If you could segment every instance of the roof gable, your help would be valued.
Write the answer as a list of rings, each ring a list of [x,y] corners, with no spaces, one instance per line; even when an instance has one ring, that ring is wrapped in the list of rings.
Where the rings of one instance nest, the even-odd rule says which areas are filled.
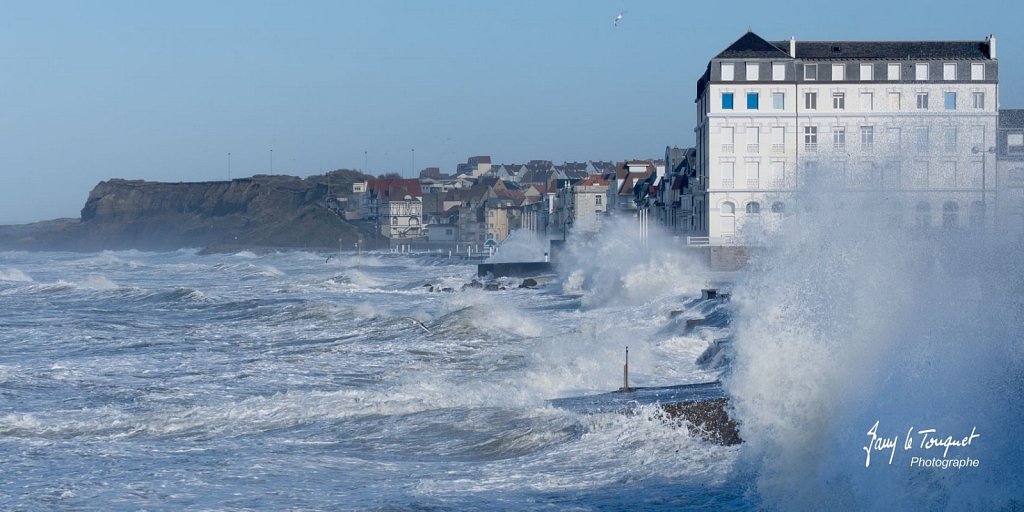
[[[777,46],[767,41],[750,30],[715,57],[717,59],[750,58],[790,58],[789,54],[781,49]]]

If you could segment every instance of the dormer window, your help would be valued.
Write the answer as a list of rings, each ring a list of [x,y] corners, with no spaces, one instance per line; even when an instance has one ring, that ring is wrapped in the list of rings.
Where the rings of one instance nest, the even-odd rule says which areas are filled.
[[[721,81],[733,81],[735,78],[735,67],[733,63],[721,63]]]
[[[832,64],[832,81],[841,81],[845,80],[845,64]]]
[[[817,64],[804,64],[804,80],[817,80]]]
[[[746,80],[750,81],[754,81],[759,80],[759,67],[760,67],[758,63],[746,63]]]

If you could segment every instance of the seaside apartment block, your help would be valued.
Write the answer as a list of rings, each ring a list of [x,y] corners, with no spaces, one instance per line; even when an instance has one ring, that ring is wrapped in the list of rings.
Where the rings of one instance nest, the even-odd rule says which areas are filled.
[[[996,136],[998,125],[998,72],[995,36],[973,41],[768,41],[750,31],[713,58],[697,83],[696,180],[693,191],[695,233],[709,237],[712,243],[729,243],[749,229],[768,228],[789,212],[797,193],[817,187],[856,194],[876,194],[885,199],[888,221],[925,229],[953,229],[977,227],[992,221],[986,218],[996,211]]]

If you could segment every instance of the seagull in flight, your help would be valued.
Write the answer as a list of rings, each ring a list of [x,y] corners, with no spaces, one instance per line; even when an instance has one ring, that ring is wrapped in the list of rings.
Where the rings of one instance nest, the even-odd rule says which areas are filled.
[[[618,26],[620,21],[622,21],[626,12],[627,11],[622,11],[616,15],[613,19],[613,25],[617,27]]]

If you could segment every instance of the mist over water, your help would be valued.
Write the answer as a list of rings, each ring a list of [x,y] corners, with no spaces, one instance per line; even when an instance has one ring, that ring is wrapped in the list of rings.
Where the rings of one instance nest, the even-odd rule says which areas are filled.
[[[627,302],[581,307],[581,295],[564,291],[561,277],[533,289],[518,289],[513,279],[499,292],[460,288],[475,277],[475,267],[456,258],[386,254],[334,255],[304,253],[211,255],[125,251],[94,254],[0,253],[0,297],[5,305],[0,354],[0,503],[15,509],[378,509],[583,508],[675,509],[688,504],[744,506],[743,485],[729,475],[739,448],[711,445],[665,415],[654,402],[612,402],[607,392],[620,387],[623,348],[630,345],[634,385],[661,386],[714,380],[718,374],[693,364],[707,344],[706,333],[686,335],[667,328],[669,309],[699,310],[687,284],[634,294]],[[602,265],[587,265],[585,274],[596,282],[635,274],[602,275]],[[449,293],[428,291],[427,284],[455,289]],[[573,405],[584,394],[597,407]]]
[[[893,210],[887,202],[905,200],[897,196],[840,194],[826,190],[800,197],[800,205],[773,236],[764,238],[765,248],[735,288],[735,367],[725,383],[745,442],[740,471],[749,471],[765,504],[784,510],[1011,510],[1022,505],[1020,481],[1024,481],[1024,447],[1018,434],[1023,417],[1024,361],[1019,332],[1023,317],[1024,263],[1020,246],[967,230],[926,232],[890,226],[884,213]],[[975,430],[980,436],[968,447],[949,449],[949,457],[979,459],[979,468],[943,469],[911,467],[911,456],[943,457],[942,449],[903,448],[909,429],[920,442],[919,430],[935,428],[935,436],[961,438]],[[874,451],[866,468],[867,431],[878,421],[878,436],[900,437],[891,465],[889,451]]]

